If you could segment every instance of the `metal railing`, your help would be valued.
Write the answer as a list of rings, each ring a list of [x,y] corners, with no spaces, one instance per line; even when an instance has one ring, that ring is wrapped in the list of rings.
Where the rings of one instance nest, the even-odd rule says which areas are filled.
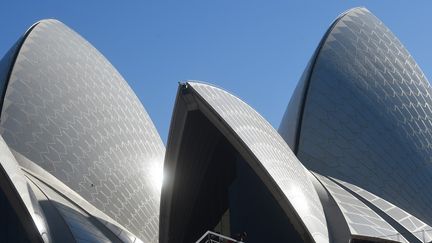
[[[245,242],[241,241],[225,236],[211,231],[208,231],[195,242],[197,243],[243,243]]]

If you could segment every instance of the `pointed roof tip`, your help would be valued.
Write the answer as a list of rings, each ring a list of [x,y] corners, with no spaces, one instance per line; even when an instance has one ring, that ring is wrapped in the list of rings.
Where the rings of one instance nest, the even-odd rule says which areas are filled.
[[[324,41],[324,42],[320,43],[318,48],[320,48],[325,41],[330,35],[336,25],[345,17],[352,14],[361,12],[366,13],[372,14],[373,15],[366,7],[362,6],[357,6],[359,7],[354,7],[347,10],[338,15],[332,22],[329,28],[328,28],[321,41]]]
[[[56,19],[46,18],[48,19],[43,19],[39,20],[31,25],[24,33],[23,36],[24,38],[38,25],[42,23],[50,23],[55,22],[59,23],[64,24],[64,23]]]
[[[354,7],[347,10],[338,15],[332,22],[324,35],[323,39],[326,39],[329,35],[333,29],[339,22],[341,20],[346,16],[350,14],[352,14],[356,12],[362,12],[371,13],[366,7],[362,6],[357,6],[359,7]],[[321,44],[318,45],[321,46]]]
[[[191,79],[192,80],[185,80],[185,83],[197,83],[208,84],[210,84],[204,81],[199,80],[195,80]]]
[[[189,85],[186,81],[179,81],[178,84],[178,89],[184,91],[187,89],[188,89]]]
[[[353,11],[359,10],[366,11],[370,11],[364,6],[357,6],[359,7],[354,7],[349,9],[344,12],[345,13],[347,13]]]
[[[39,20],[32,25],[29,29],[31,29],[35,26],[41,23],[51,23],[55,22],[65,24],[59,20],[52,18],[46,18],[48,19],[43,19]]]
[[[195,80],[191,80],[187,79],[189,80],[182,80],[178,81],[178,87],[181,89],[185,89],[189,88],[190,84],[197,83],[201,83],[205,84],[206,83],[201,81]]]
[[[214,84],[204,81],[198,80],[186,80],[185,83],[186,86],[189,86],[194,84],[198,84],[205,85],[218,88],[223,90],[223,89]]]
[[[205,85],[221,89],[221,90],[225,90],[225,89],[213,83],[207,82],[208,81],[196,80],[186,80],[185,82],[187,85],[192,84],[198,84]]]
[[[46,19],[42,19],[36,22],[36,23],[51,22],[58,22],[63,23],[61,21],[53,18],[48,18]]]
[[[370,12],[366,7],[362,6],[357,6],[359,7],[354,7],[347,10],[343,12],[334,20],[332,26],[335,22],[336,23],[340,20],[347,15],[352,13],[361,11],[363,12],[367,12],[371,13]]]

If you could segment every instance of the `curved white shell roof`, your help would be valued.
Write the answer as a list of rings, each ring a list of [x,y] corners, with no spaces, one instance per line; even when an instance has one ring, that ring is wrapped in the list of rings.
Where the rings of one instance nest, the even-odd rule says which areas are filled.
[[[15,150],[37,164],[60,180],[102,211],[117,221],[146,242],[155,242],[158,238],[160,186],[153,174],[163,169],[164,146],[153,124],[141,103],[123,78],[109,62],[88,42],[68,27],[56,20],[43,20],[35,25],[27,35],[14,63],[8,83],[1,114],[0,131],[9,147]]]
[[[296,155],[307,168],[320,174],[341,180],[360,187],[390,202],[428,224],[432,225],[432,187],[428,186],[432,184],[432,148],[430,140],[432,133],[432,90],[428,81],[410,54],[393,33],[376,17],[365,8],[355,8],[347,12],[337,19],[323,39],[311,63],[307,80],[299,86],[308,88],[297,90],[302,94],[292,96],[303,100],[303,111],[297,113],[293,111],[285,114],[298,114],[298,123]],[[291,130],[287,127],[297,123],[291,121],[292,117],[287,116],[282,122],[280,130],[287,141],[293,141]],[[292,101],[293,104],[302,103]]]
[[[350,234],[356,236],[362,236],[392,240],[397,241],[408,242],[402,235],[387,222],[375,212],[362,202],[330,179],[324,176],[316,174],[314,174],[317,178],[324,186],[339,207],[346,221],[350,231]]]
[[[298,160],[285,142],[271,125],[260,115],[252,108],[235,96],[223,90],[213,86],[197,82],[188,82],[187,84],[195,91],[222,120],[232,131],[256,159],[259,163],[259,170],[263,170],[269,175],[264,181],[275,186],[270,189],[274,195],[278,195],[277,199],[283,207],[292,207],[304,226],[308,231],[315,242],[329,242],[325,216],[320,201],[303,165]]]

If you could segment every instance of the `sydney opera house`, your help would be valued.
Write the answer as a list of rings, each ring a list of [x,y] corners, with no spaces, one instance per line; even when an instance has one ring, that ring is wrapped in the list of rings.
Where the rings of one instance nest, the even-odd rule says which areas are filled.
[[[278,242],[432,242],[432,88],[421,70],[401,43],[384,24],[365,8],[354,8],[340,15],[330,26],[309,62],[291,98],[278,130],[274,128],[249,105],[223,89],[203,82],[191,81],[179,84],[166,147],[162,141],[143,105],[116,69],[91,45],[79,35],[57,20],[43,20],[31,26],[0,61],[0,242],[149,242],[174,243],[189,242],[210,243],[243,242],[247,243]],[[164,173],[163,186],[158,174]]]

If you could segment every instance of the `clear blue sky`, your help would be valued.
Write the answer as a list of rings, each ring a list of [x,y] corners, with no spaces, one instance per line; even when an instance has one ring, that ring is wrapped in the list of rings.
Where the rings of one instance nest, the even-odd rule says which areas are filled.
[[[341,1],[320,0],[312,1],[272,0],[268,1],[212,0],[198,0],[194,1],[180,0],[166,1],[162,0],[120,1],[51,1],[45,0],[31,1],[3,0],[0,6],[0,56],[4,54],[24,31],[33,23],[43,18],[56,18],[71,27],[89,41],[110,60],[129,83],[143,103],[161,135],[162,139],[166,141],[178,82],[189,79],[200,80],[213,83],[232,92],[244,100],[264,116],[273,126],[277,128],[296,84],[308,61],[322,36],[330,24],[341,12],[356,6],[365,6],[382,20],[402,41],[428,77],[432,76],[432,1],[401,1],[397,0]]]

